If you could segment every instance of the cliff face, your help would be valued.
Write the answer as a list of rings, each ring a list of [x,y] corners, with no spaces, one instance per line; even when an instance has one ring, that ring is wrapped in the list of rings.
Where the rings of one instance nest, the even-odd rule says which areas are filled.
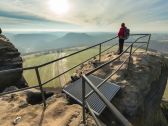
[[[20,53],[18,51],[14,46],[4,35],[0,35],[0,71],[3,70],[18,68],[22,68],[22,58],[20,57]],[[4,90],[7,87],[11,86],[15,86],[19,88],[26,86],[21,82],[22,78],[22,71],[18,72],[12,72],[0,73],[0,92]]]
[[[144,103],[144,110],[149,110],[147,111],[143,111],[144,115],[144,119],[143,123],[146,125],[157,126],[159,125],[168,126],[168,124],[166,120],[165,121],[166,117],[163,114],[161,110],[159,102],[160,103],[161,103],[162,97],[164,93],[167,82],[168,72],[168,67],[167,67],[163,65],[162,64],[160,72],[159,77],[154,80],[151,84],[151,87],[149,92],[146,96]]]

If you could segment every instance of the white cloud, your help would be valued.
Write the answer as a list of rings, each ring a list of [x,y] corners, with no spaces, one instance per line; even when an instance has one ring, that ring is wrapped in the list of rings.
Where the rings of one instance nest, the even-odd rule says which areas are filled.
[[[109,30],[114,31],[118,30],[119,27],[121,22],[125,22],[133,31],[141,30],[142,31],[148,31],[168,31],[167,26],[168,28],[168,14],[167,16],[168,10],[168,1],[162,0],[141,0],[137,1],[133,0],[124,0],[120,1],[116,0],[68,0],[71,4],[71,9],[68,14],[65,15],[60,17],[60,16],[50,11],[48,5],[48,0],[43,1],[39,0],[1,0],[0,3],[0,10],[7,11],[15,12],[28,13],[31,15],[33,15],[46,19],[55,21],[59,21],[80,25],[82,29],[90,29]]]

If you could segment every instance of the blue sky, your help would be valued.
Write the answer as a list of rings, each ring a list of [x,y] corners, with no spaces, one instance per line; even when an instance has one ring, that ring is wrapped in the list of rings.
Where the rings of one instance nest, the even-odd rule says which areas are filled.
[[[37,31],[96,31],[107,31],[114,32],[118,30],[122,22],[125,22],[128,27],[133,31],[138,32],[168,32],[168,0],[141,0],[137,1],[133,0],[121,0],[123,1],[115,0],[63,0],[67,2],[68,9],[65,13],[58,14],[59,9],[67,6],[55,6],[60,4],[59,2],[60,0],[44,0],[46,1],[38,0],[0,0],[0,27],[6,31],[32,31],[30,30]],[[53,7],[57,8],[54,12]],[[52,5],[48,3],[52,1]]]

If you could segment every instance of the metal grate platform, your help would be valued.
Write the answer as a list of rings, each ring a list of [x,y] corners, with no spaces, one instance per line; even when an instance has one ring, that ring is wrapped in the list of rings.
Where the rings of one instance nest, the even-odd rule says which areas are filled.
[[[82,104],[82,79],[80,79],[76,81],[72,83],[71,83],[63,89],[63,93],[64,92],[72,98],[81,104]],[[93,94],[89,96],[86,100],[90,106],[93,110],[95,114],[99,116],[102,113],[106,106],[101,99],[100,99],[96,93],[93,93]],[[121,87],[113,83],[107,82],[105,83],[100,87],[99,88],[100,91],[110,102],[112,99],[116,94],[118,92],[120,88]],[[88,77],[91,81],[96,86],[102,82],[103,80],[101,78],[91,75],[88,76]],[[86,96],[89,92],[93,91],[92,90],[86,82]]]

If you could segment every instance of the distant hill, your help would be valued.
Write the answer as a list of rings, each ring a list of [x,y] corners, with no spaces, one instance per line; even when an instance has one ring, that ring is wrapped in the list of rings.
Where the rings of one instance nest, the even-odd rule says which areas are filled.
[[[60,48],[71,47],[78,46],[82,46],[94,44],[95,38],[85,33],[67,33],[66,35],[56,40],[55,41],[53,44],[54,45],[56,45],[60,47]]]
[[[57,32],[59,33],[36,33],[14,34],[7,34],[7,35],[14,45],[18,48],[20,52],[25,53],[35,52],[40,51],[53,49],[66,48],[79,46],[94,45],[96,40],[94,36],[93,37],[85,33],[61,33]]]
[[[84,46],[88,46],[93,45],[112,38],[117,35],[115,34],[117,33],[105,32],[91,32],[79,33],[57,32],[44,32],[40,33],[21,33],[23,34],[17,33],[9,33],[5,34],[10,40],[19,50],[19,51],[23,53],[27,53],[41,51],[54,49],[65,48],[75,47]],[[152,49],[157,50],[163,52],[168,52],[168,34],[159,33],[157,33],[152,34],[150,45],[149,47]],[[132,42],[133,40],[134,42],[137,37],[138,36],[131,37],[126,41]],[[118,42],[118,39],[116,39],[112,42]],[[145,41],[149,38],[144,38],[144,42]],[[140,40],[143,41],[143,39]]]
[[[31,43],[34,42],[40,44],[37,42],[47,42],[57,39],[55,38],[59,38],[55,35],[47,34],[43,33],[39,33],[37,34],[18,34],[14,35],[14,37],[13,38],[16,43],[19,42],[27,42]]]
[[[30,52],[39,51],[43,50],[50,49],[51,45],[50,42],[51,42],[58,38],[56,35],[49,34],[43,33],[35,33],[31,34],[27,33],[29,34],[18,34],[11,36],[10,35],[11,40],[17,47],[21,52],[26,53]]]

